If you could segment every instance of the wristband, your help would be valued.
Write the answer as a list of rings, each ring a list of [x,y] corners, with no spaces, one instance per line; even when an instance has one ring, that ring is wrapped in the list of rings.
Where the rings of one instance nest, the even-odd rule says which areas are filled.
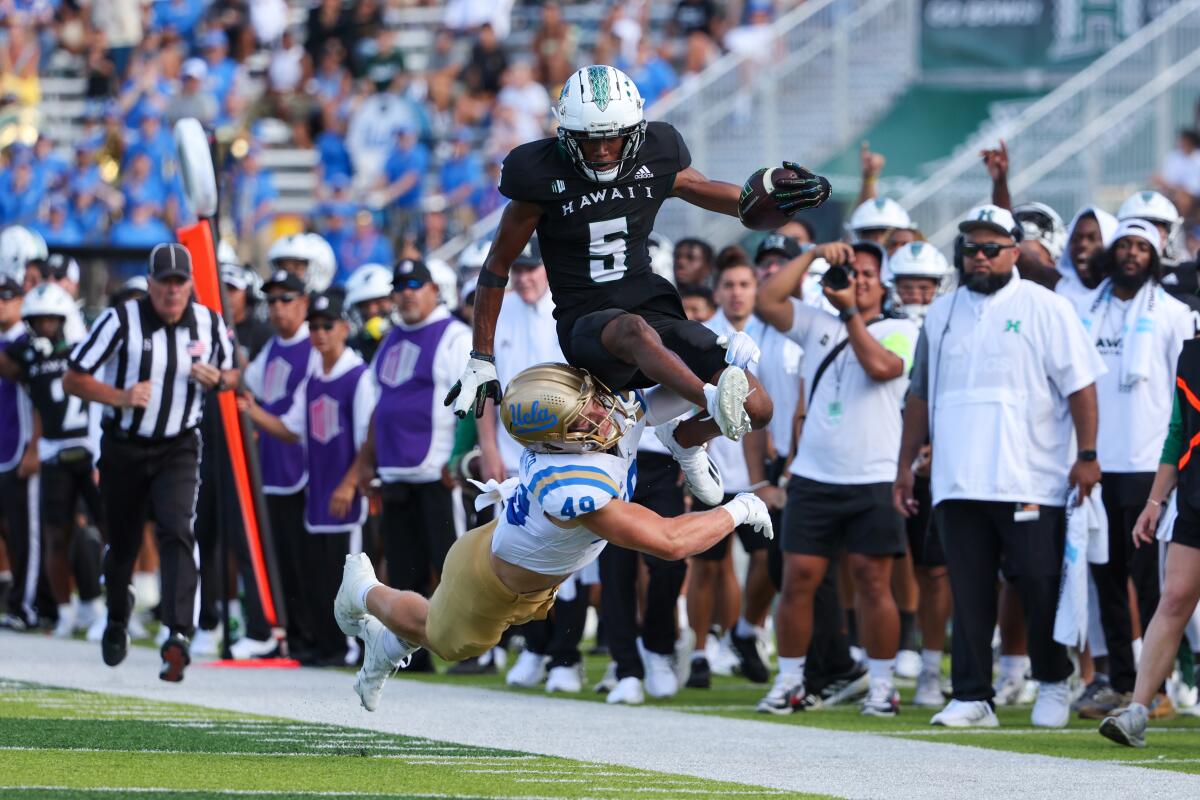
[[[471,350],[469,355],[471,359],[474,359],[487,362],[495,365],[495,355],[482,353],[475,350]]]
[[[839,318],[844,322],[848,322],[853,317],[859,314],[859,310],[856,306],[852,306],[839,312]]]
[[[1078,460],[1085,462],[1093,462],[1097,460],[1097,452],[1093,448],[1088,450],[1079,450],[1077,454]]]
[[[767,480],[761,480],[748,487],[747,492],[753,492],[761,488],[767,487],[773,485],[771,481]]]
[[[1147,498],[1147,504],[1152,505],[1159,508],[1163,508],[1163,502],[1159,501],[1152,498]]]
[[[735,529],[745,523],[749,515],[749,511],[745,503],[735,498],[729,502],[724,504],[720,507],[728,512],[733,519]]]
[[[477,287],[505,289],[509,280],[507,276],[501,277],[489,269],[485,268],[480,271],[477,280]]]

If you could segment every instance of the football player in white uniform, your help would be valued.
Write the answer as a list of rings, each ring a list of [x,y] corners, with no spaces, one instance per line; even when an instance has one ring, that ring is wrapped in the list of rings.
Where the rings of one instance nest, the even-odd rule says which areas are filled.
[[[504,499],[504,509],[497,519],[458,538],[447,555],[438,587],[429,600],[416,593],[392,589],[380,583],[366,554],[348,556],[333,613],[345,633],[363,638],[367,648],[355,687],[366,710],[377,708],[385,680],[414,652],[423,647],[452,662],[477,656],[494,647],[507,627],[547,616],[559,587],[574,572],[596,559],[607,542],[675,561],[707,549],[744,523],[770,538],[773,532],[767,507],[754,494],[740,494],[719,508],[668,519],[630,501],[636,479],[636,448],[645,426],[669,421],[640,392],[620,397],[582,370],[562,364],[541,364],[525,370],[512,379],[502,399],[501,418],[510,435],[525,445],[518,476],[498,485],[491,480],[480,497],[485,504]],[[679,414],[677,408],[661,412]]]

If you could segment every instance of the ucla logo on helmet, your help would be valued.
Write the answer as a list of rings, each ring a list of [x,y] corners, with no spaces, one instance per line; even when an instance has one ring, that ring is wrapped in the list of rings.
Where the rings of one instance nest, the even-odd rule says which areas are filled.
[[[513,433],[529,433],[548,429],[558,425],[558,416],[542,405],[535,399],[527,409],[520,403],[510,404],[509,409]]]

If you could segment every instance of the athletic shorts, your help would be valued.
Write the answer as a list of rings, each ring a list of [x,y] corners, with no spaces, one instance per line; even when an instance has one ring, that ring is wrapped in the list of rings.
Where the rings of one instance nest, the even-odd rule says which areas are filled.
[[[696,376],[707,383],[726,366],[724,349],[717,344],[717,335],[702,324],[687,319],[677,293],[655,295],[632,309],[611,308],[592,312],[574,319],[566,318],[559,321],[558,328],[561,349],[570,364],[586,370],[614,391],[632,388],[645,388],[657,385],[633,365],[617,359],[601,344],[601,333],[606,325],[620,315],[628,313],[640,316],[656,331],[667,349],[675,353]]]
[[[783,518],[782,550],[786,553],[809,555],[832,559],[839,550],[863,555],[887,557],[903,556],[907,545],[902,518],[892,505],[892,485],[888,483],[841,485],[819,482],[792,474],[788,484],[788,496]]]
[[[736,527],[733,532],[725,537],[707,550],[695,555],[694,558],[709,561],[720,561],[728,554],[733,535],[737,535],[745,551],[749,554],[767,548],[768,541],[760,532],[756,532],[751,525],[745,524]],[[694,500],[693,511],[704,511],[714,508]],[[735,494],[726,494],[723,499],[723,503],[731,501]]]
[[[1172,533],[1171,544],[1180,544],[1195,548],[1200,548],[1200,515],[1184,498],[1180,497],[1177,500],[1177,514]]]
[[[555,600],[557,588],[522,594],[513,593],[497,577],[491,566],[491,542],[497,522],[492,521],[465,534],[452,545],[443,564],[440,582],[429,602],[426,629],[427,648],[444,660],[456,662],[482,655],[498,643],[507,628],[536,619],[545,619]]]
[[[946,561],[940,538],[934,528],[934,516],[932,506],[930,479],[917,477],[914,486],[914,497],[919,505],[919,511],[913,516],[904,520],[913,563],[916,567],[934,567],[945,566]]]

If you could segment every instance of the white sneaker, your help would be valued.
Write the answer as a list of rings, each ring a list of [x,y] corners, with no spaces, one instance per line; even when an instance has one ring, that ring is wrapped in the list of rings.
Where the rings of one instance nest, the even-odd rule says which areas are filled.
[[[559,692],[576,694],[582,691],[583,676],[581,663],[570,666],[558,666],[550,669],[546,680],[545,689],[547,693]]]
[[[59,606],[59,615],[57,623],[51,635],[55,638],[72,638],[75,628],[75,609],[73,605],[68,603]]]
[[[278,644],[275,640],[257,640],[243,636],[231,645],[230,652],[233,660],[247,660],[266,657],[272,655],[277,652]]]
[[[891,681],[883,679],[871,680],[869,694],[863,701],[860,708],[860,713],[865,716],[883,717],[887,718],[894,717],[899,713],[900,697]]]
[[[160,624],[154,638],[155,647],[161,648],[169,637],[170,630],[165,624]]]
[[[540,685],[546,678],[546,665],[548,657],[525,650],[518,657],[515,664],[506,674],[506,685],[526,688],[534,688]]]
[[[615,688],[606,695],[606,704],[617,704],[640,705],[645,701],[641,679],[631,676],[619,680]]]
[[[362,602],[363,592],[368,586],[379,583],[369,557],[364,553],[346,555],[343,572],[343,579],[335,598],[333,612],[339,628],[348,636],[359,636],[363,619],[368,613]]]
[[[1020,705],[1024,702],[1030,702],[1029,695],[1028,681],[1021,675],[1008,674],[1000,676],[994,687],[994,703],[998,706]],[[1037,687],[1032,687],[1035,691]]]
[[[346,636],[347,649],[343,659],[344,666],[355,666],[361,654],[361,647],[356,637]]]
[[[930,725],[960,728],[975,727],[981,727],[990,728],[999,727],[999,722],[993,710],[987,701],[962,701],[952,699],[941,712],[934,715],[931,719]]]
[[[221,637],[219,630],[211,630],[197,629],[191,641],[189,651],[191,656],[215,656],[219,653]]]
[[[1017,696],[1016,705],[1029,705],[1035,702],[1038,690],[1038,682],[1026,678],[1020,691]]]
[[[687,626],[686,621],[681,623],[682,626],[674,647],[674,668],[676,676],[677,686],[685,686],[690,678],[691,670],[691,661],[695,648],[696,637],[694,631]]]
[[[645,692],[655,698],[667,698],[672,697],[678,693],[679,685],[671,656],[664,655],[647,650],[640,637],[637,642],[645,673]]]
[[[718,638],[710,635],[709,642],[716,642],[715,649],[709,647],[712,654],[709,658],[710,667],[712,674],[728,677],[734,675],[740,668],[741,662],[732,646],[729,632]]]
[[[147,611],[160,604],[161,596],[161,589],[158,574],[154,572],[134,572],[131,584],[135,592],[135,601],[133,606],[135,611]]]
[[[704,390],[706,397],[707,412],[717,424],[723,435],[734,441],[738,441],[751,429],[751,421],[743,405],[749,393],[749,384],[744,370],[734,366],[727,366],[722,372],[716,386],[705,385]]]
[[[88,628],[86,634],[86,641],[96,643],[102,641],[103,633],[107,625],[107,620],[104,616],[94,621]],[[142,637],[135,634],[133,628],[133,623],[137,618],[135,616],[131,618],[131,625],[126,629],[132,638],[144,638],[144,628]]]
[[[1070,689],[1068,681],[1058,682],[1039,682],[1036,701],[1031,714],[1032,725],[1036,727],[1053,728],[1061,728],[1066,726],[1069,720],[1070,712]]]
[[[680,423],[678,419],[654,428],[655,435],[668,450],[683,472],[686,488],[693,497],[709,506],[719,506],[725,498],[721,474],[715,463],[709,457],[705,444],[692,447],[684,447],[675,439],[675,430]]]
[[[139,613],[135,611],[131,616],[127,627],[127,631],[133,640],[149,638],[149,633]],[[104,628],[106,625],[106,620],[101,620],[96,623],[99,627],[101,637]],[[96,641],[101,640],[97,637]]]
[[[918,677],[916,689],[913,699],[913,705],[920,707],[940,707],[946,702],[942,689],[940,671],[932,670],[923,670]]]
[[[102,598],[98,597],[88,602],[81,601],[77,607],[74,623],[74,631],[88,631],[98,621],[102,620],[106,622],[106,606]]]
[[[616,674],[617,666],[615,662],[610,661],[601,680],[593,687],[593,691],[599,694],[607,694],[616,688],[617,682]]]
[[[920,654],[912,650],[900,650],[897,654],[895,662],[894,673],[896,677],[907,679],[915,679],[919,677],[923,668],[923,663]]]
[[[354,690],[359,695],[362,706],[368,711],[374,712],[378,706],[385,681],[397,670],[403,666],[410,655],[418,649],[414,647],[407,648],[401,658],[393,660],[387,656],[384,638],[388,633],[387,628],[375,617],[367,615],[359,622],[360,636],[365,643],[364,662],[357,674]]]

